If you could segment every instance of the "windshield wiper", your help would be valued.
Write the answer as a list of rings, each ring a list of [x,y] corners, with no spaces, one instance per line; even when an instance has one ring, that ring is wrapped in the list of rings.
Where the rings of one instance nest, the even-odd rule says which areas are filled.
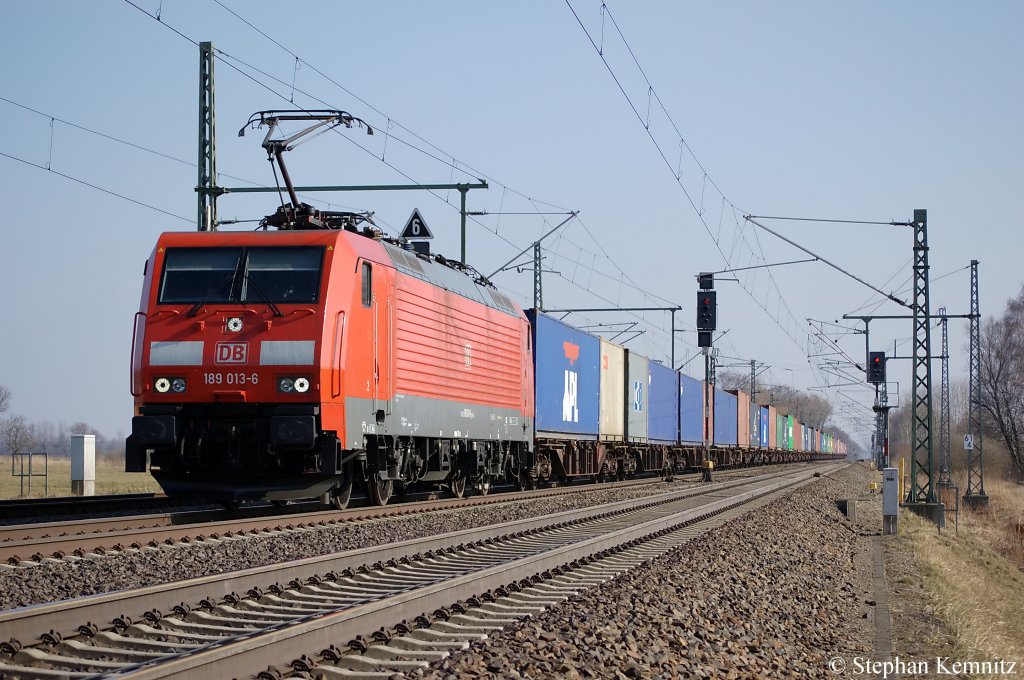
[[[222,281],[215,290],[205,296],[194,304],[188,312],[188,317],[196,317],[200,309],[223,291],[225,287],[232,283],[235,277],[235,273],[234,271]]]
[[[243,276],[245,282],[254,289],[271,310],[274,316],[280,317],[284,316],[280,309],[278,307],[255,281],[251,276],[250,272],[246,271]]]

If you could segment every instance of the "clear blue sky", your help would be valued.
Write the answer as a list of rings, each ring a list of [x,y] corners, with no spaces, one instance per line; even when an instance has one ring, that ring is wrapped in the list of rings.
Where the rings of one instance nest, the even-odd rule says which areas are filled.
[[[644,121],[639,120],[565,2],[272,2],[135,0],[155,20],[124,1],[7,3],[4,7],[0,96],[46,115],[0,101],[4,152],[166,211],[144,207],[0,156],[6,224],[0,256],[0,381],[13,391],[12,413],[59,422],[87,421],[110,436],[130,429],[129,349],[144,261],[161,231],[195,229],[198,48],[186,39],[213,41],[224,57],[216,66],[219,171],[223,186],[273,182],[257,133],[235,136],[249,115],[259,109],[332,106],[368,120],[378,134],[328,134],[290,153],[288,166],[299,184],[442,183],[487,176],[493,188],[470,193],[470,209],[498,213],[581,210],[580,218],[547,240],[546,307],[656,306],[679,303],[677,362],[694,355],[694,276],[698,271],[803,258],[802,253],[743,222],[743,213],[878,220],[911,219],[913,208],[928,208],[932,271],[935,278],[980,259],[982,312],[995,315],[1020,288],[1022,137],[1024,5],[1019,3],[611,2],[602,17],[600,1],[572,0],[572,7],[598,43],[612,68]],[[807,318],[834,320],[878,296],[820,264],[803,264],[748,275],[718,285],[723,355],[769,363],[762,380],[810,388],[830,379],[808,359]],[[772,223],[785,234],[888,291],[909,279],[910,231],[882,226]],[[435,235],[434,249],[458,257],[458,194],[407,192],[316,195],[333,206],[373,210],[380,225],[395,235],[418,206]],[[487,275],[563,218],[491,214],[470,225],[468,261]],[[639,321],[644,334],[628,342],[630,348],[667,361],[669,317],[653,313],[573,315],[577,324]],[[833,389],[838,424],[867,438],[871,394],[866,388]],[[967,312],[969,279],[965,270],[932,285],[932,306]],[[275,196],[222,198],[220,218],[254,219],[274,210]],[[952,377],[966,377],[966,321],[951,326]],[[497,284],[531,304],[531,273],[511,270],[494,277]],[[909,321],[872,327],[876,350],[911,336]],[[172,156],[178,163],[72,127],[51,116]],[[909,362],[897,362],[891,371],[909,400]],[[654,89],[652,95],[610,20],[614,18]],[[858,360],[864,355],[861,335],[840,342]],[[683,152],[669,115],[709,176]],[[284,50],[225,10],[227,6],[289,50]],[[888,302],[877,313],[903,313]]]

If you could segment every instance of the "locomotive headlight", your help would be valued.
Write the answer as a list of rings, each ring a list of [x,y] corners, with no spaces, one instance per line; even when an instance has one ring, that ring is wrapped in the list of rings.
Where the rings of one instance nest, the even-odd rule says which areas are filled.
[[[167,378],[161,377],[156,380],[154,384],[155,390],[160,393],[166,393],[170,390],[171,386],[171,381]]]
[[[308,391],[310,386],[309,380],[307,378],[301,377],[294,380],[294,388],[296,392],[300,393],[304,393]]]
[[[171,388],[173,392],[177,393],[181,393],[185,392],[186,386],[186,382],[184,378],[174,378],[171,382]]]
[[[290,378],[281,378],[278,382],[278,387],[281,392],[288,393],[292,392],[296,385],[294,380]]]
[[[241,331],[243,328],[243,320],[239,317],[232,317],[227,320],[226,326],[228,331],[236,333]]]

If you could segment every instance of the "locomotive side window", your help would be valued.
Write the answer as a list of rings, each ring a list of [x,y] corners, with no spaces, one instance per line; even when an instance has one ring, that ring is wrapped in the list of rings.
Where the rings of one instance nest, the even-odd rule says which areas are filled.
[[[168,248],[165,258],[163,278],[160,289],[159,303],[186,303],[204,300],[211,302],[225,302],[231,300],[232,284],[242,252],[242,248]]]
[[[252,248],[248,250],[245,274],[242,281],[240,301],[245,302],[269,301],[285,303],[313,303],[318,302],[323,249],[319,247],[286,247],[282,248]]]
[[[372,304],[372,267],[370,263],[364,262],[362,265],[362,305],[369,308]]]

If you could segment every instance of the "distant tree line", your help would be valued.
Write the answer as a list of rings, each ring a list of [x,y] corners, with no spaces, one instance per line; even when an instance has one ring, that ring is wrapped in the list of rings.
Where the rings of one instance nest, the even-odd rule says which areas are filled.
[[[844,429],[828,423],[833,411],[832,406],[827,399],[820,395],[803,391],[787,385],[759,385],[755,380],[755,392],[752,396],[755,402],[761,405],[772,404],[782,413],[795,417],[803,424],[840,438],[848,444],[851,453],[856,453],[862,448]],[[751,390],[749,373],[726,370],[719,370],[716,377],[718,389],[729,390],[740,390],[749,393]]]
[[[92,434],[96,436],[96,455],[105,456],[123,455],[124,447],[123,439],[117,437],[109,438],[99,433],[86,422],[76,422],[70,425],[48,421],[33,422],[21,415],[4,416],[10,409],[13,397],[9,388],[0,383],[0,453],[45,453],[57,457],[70,457],[71,443],[71,434]]]

